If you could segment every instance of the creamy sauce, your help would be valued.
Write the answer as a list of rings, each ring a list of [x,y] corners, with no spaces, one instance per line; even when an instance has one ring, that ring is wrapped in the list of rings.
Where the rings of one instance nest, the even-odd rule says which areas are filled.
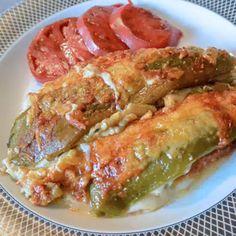
[[[157,188],[141,200],[131,206],[126,215],[136,215],[149,212],[154,211],[160,208],[176,201],[181,198],[185,197],[201,185],[203,181],[207,179],[211,175],[219,168],[220,168],[225,161],[228,160],[230,154],[208,165],[207,168],[203,169],[200,173],[196,173],[189,176],[185,176],[181,181],[170,182],[167,184]],[[94,213],[92,213],[88,203],[80,202],[75,199],[70,193],[66,193],[63,198],[55,201],[51,207],[68,209],[79,214],[90,215]]]
[[[110,116],[110,117],[105,119],[98,123],[90,129],[87,135],[85,135],[84,140],[87,142],[97,137],[106,136],[107,136],[119,133],[131,122],[140,118],[143,119],[151,118],[156,109],[154,106],[150,105],[139,104],[135,104],[129,103],[125,108],[123,111],[119,111]]]
[[[120,111],[122,110],[118,102],[120,94],[119,93],[118,89],[117,89],[115,84],[112,79],[111,75],[107,72],[102,72],[96,67],[91,64],[89,64],[84,68],[82,69],[82,73],[84,78],[90,78],[94,76],[96,76],[100,77],[107,86],[113,90],[115,96],[116,104],[116,109]],[[80,68],[75,67],[75,70],[79,73],[81,72],[81,68],[79,67]]]
[[[185,197],[197,188],[211,175],[219,168],[220,168],[225,161],[230,157],[227,154],[226,157],[221,158],[215,162],[211,163],[204,169],[200,173],[196,173],[191,176],[184,177],[180,182],[176,181],[160,187],[156,189],[150,193],[141,200],[131,206],[127,214],[130,215],[135,215],[156,210],[177,200],[181,198]]]
[[[116,109],[121,111],[122,110],[119,105],[118,102],[119,96],[119,92],[116,87],[109,73],[105,72],[102,72],[100,75],[100,76],[103,80],[106,85],[107,85],[114,91],[116,103]]]
[[[83,77],[86,78],[90,78],[99,74],[99,72],[98,68],[94,67],[92,64],[88,64],[84,69],[83,67]]]
[[[58,208],[69,209],[69,210],[79,214],[86,215],[91,215],[89,204],[87,203],[77,201],[71,194],[68,193],[64,195],[63,198],[56,200],[52,205],[53,207]]]

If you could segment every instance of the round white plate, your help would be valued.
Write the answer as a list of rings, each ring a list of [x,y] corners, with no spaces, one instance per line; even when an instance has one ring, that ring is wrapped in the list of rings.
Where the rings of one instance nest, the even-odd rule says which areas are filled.
[[[41,216],[52,221],[65,226],[87,231],[98,232],[119,233],[139,231],[144,231],[169,225],[171,225],[194,216],[202,212],[217,203],[233,191],[236,187],[236,175],[235,171],[236,161],[236,155],[232,155],[228,160],[196,189],[185,197],[157,211],[141,215],[109,219],[97,218],[93,216],[71,211],[61,206],[53,206],[45,208],[33,206],[20,194],[19,189],[13,181],[7,176],[0,176],[0,184],[16,199],[27,208]],[[116,1],[95,0],[80,4],[62,11],[48,18],[34,27],[20,38],[5,54],[0,62],[0,105],[1,109],[0,118],[0,160],[6,156],[6,145],[9,135],[10,129],[17,115],[22,110],[22,106],[26,99],[26,94],[34,89],[39,87],[34,80],[30,72],[27,64],[26,55],[27,49],[35,34],[44,26],[59,19],[71,16],[79,16],[90,7],[94,5],[106,5],[118,2]],[[224,48],[236,55],[236,27],[220,16],[206,9],[185,1],[175,0],[151,0],[147,1],[143,0],[134,0],[133,4],[150,9],[182,30],[184,35],[179,46],[186,46],[191,45],[203,47],[214,46],[218,48]],[[128,2],[126,1],[117,1],[120,2]]]

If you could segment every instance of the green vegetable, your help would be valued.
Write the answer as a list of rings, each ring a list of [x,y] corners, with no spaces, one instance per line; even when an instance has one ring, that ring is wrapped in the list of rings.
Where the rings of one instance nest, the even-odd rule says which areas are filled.
[[[205,50],[197,48],[191,48],[186,49],[187,54],[182,59],[178,53],[172,54],[167,57],[157,59],[150,63],[145,66],[146,73],[155,72],[157,73],[156,77],[158,78],[156,84],[142,88],[140,91],[131,98],[131,102],[153,103],[164,96],[168,94],[170,91],[179,89],[201,85],[204,85],[209,83],[218,81],[223,82],[231,82],[232,80],[230,73],[233,69],[235,65],[235,58],[231,56],[224,51],[219,50],[212,48]],[[213,57],[212,61],[207,57]],[[213,51],[215,55],[211,55]]]
[[[213,114],[203,110],[197,110],[189,115],[181,115],[183,111],[179,110],[173,118],[166,116],[167,119],[171,118],[171,126],[161,124],[161,131],[157,130],[152,130],[158,135],[165,132],[164,137],[165,146],[162,146],[163,140],[155,144],[155,147],[150,147],[146,146],[144,150],[148,150],[150,162],[143,171],[139,175],[129,179],[125,185],[121,189],[113,190],[104,193],[99,184],[92,184],[90,187],[90,193],[92,205],[95,213],[99,216],[111,217],[121,215],[126,212],[130,205],[141,199],[143,197],[148,193],[163,185],[164,185],[173,181],[177,178],[185,174],[189,171],[192,164],[202,157],[217,149],[219,141],[218,133],[220,128]],[[230,133],[231,140],[235,140],[236,136],[236,129],[234,128]],[[161,150],[157,148],[161,146]]]
[[[15,165],[19,165],[28,166],[38,162],[44,157],[49,159],[70,148],[78,139],[83,133],[68,123],[65,119],[58,119],[55,123],[53,122],[49,123],[48,125],[41,129],[41,136],[46,137],[43,144],[41,148],[37,145],[35,137],[35,132],[36,126],[35,122],[27,124],[27,117],[29,110],[28,110],[23,113],[17,118],[11,131],[10,138],[9,137],[8,147],[10,151],[9,157]],[[48,134],[48,130],[52,131]],[[35,155],[35,159],[33,158]]]
[[[216,73],[222,74],[228,72],[231,67],[231,70],[234,63],[234,58],[228,54],[224,51],[219,50],[212,48],[210,48],[205,51],[202,49],[193,47],[189,47],[191,48],[188,48],[188,54],[182,58],[177,54],[175,54],[172,56],[165,58],[159,59],[147,65],[146,66],[146,70],[157,70],[165,68],[176,68],[186,69],[193,66],[194,65],[196,66],[195,70],[199,71],[205,67],[208,67],[208,70],[212,70]],[[212,55],[213,50],[215,55]],[[209,61],[211,60],[210,57],[214,61]]]
[[[82,120],[85,119],[86,129],[79,129],[69,124],[64,115],[58,115],[58,120],[54,122],[47,121],[41,129],[37,129],[37,123],[40,118],[37,113],[32,119],[33,123],[26,124],[27,115],[32,108],[20,115],[17,119],[11,133],[8,146],[10,150],[10,159],[18,165],[31,165],[45,159],[51,159],[64,152],[73,148],[83,135],[86,134],[91,127],[102,120],[109,117],[117,111],[114,99],[115,95],[113,90],[101,79],[94,80],[91,78],[76,79],[78,75],[75,75],[74,82],[68,86],[64,86],[68,79],[66,76],[61,84],[55,81],[55,90],[53,90],[53,84],[50,84],[52,88],[41,94],[42,98],[35,104],[41,109],[40,114],[44,119],[52,110],[52,118],[54,115],[53,105],[60,107],[61,104],[65,109],[65,104],[72,103],[81,108]],[[108,66],[107,71],[112,71],[120,65],[130,70],[130,76],[125,73],[120,75],[119,71],[114,72],[111,79],[119,91],[121,108],[123,108],[129,103],[154,104],[164,96],[173,90],[199,85],[218,80],[218,77],[223,75],[223,81],[229,75],[234,66],[234,58],[227,53],[216,49],[203,50],[194,48],[184,49],[166,48],[159,51],[155,49],[141,52],[132,57],[134,61],[130,61],[130,56],[122,58]],[[160,70],[164,77],[159,79],[157,84],[147,84],[147,80],[151,78],[145,73],[154,70]],[[217,56],[216,63],[211,63],[204,57],[213,51]],[[43,139],[43,144],[40,148],[36,140],[37,136]],[[144,67],[140,67],[146,57],[155,61],[151,63],[145,61]],[[168,70],[172,68],[176,68],[180,70],[176,74]],[[186,57],[180,57],[181,51],[187,51]],[[142,89],[133,90],[136,85]],[[153,79],[156,80],[156,75],[152,75]],[[126,84],[127,88],[122,86],[122,84]],[[103,71],[103,67],[98,69]],[[176,76],[179,78],[171,78]]]

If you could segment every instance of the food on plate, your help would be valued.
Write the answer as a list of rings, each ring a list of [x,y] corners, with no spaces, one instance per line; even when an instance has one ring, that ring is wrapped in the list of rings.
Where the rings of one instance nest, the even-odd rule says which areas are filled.
[[[115,34],[111,28],[109,24],[110,16],[112,12],[116,6],[108,6],[104,7],[98,6],[94,6],[84,13],[82,16],[78,18],[77,24],[78,30],[84,41],[88,49],[92,54],[97,55],[103,55],[109,52],[120,50],[124,50],[128,48]]]
[[[93,208],[97,215],[106,216],[113,216],[120,215],[128,210],[129,206],[145,196],[150,192],[161,186],[170,184],[179,177],[184,175],[190,171],[192,164],[202,157],[210,153],[215,150],[225,147],[236,139],[236,89],[231,91],[227,90],[218,92],[210,92],[199,94],[190,95],[181,103],[169,109],[162,110],[156,113],[150,118],[135,122],[127,127],[122,133],[107,137],[99,138],[90,144],[90,158],[93,164],[93,169],[92,174],[93,182],[90,186],[90,196]]]
[[[76,145],[80,138],[89,131],[93,125],[110,116],[116,112],[125,108],[129,103],[154,104],[165,95],[172,90],[204,84],[215,81],[225,80],[225,76],[229,75],[233,67],[233,58],[227,52],[211,48],[205,50],[193,47],[189,48],[142,49],[135,51],[118,51],[105,56],[92,59],[89,63],[85,62],[79,64],[65,76],[59,80],[47,83],[39,92],[28,94],[31,102],[31,107],[17,118],[14,126],[12,130],[8,145],[10,154],[15,163],[22,163],[31,165],[45,159],[51,159]]]
[[[49,80],[53,80],[58,77],[67,73],[70,67],[68,62],[63,52],[60,47],[64,40],[64,36],[62,32],[62,28],[68,25],[69,19],[64,19],[47,26],[40,31],[36,36],[31,43],[29,47],[27,56],[28,60],[28,63],[32,73],[39,82],[45,82]]]
[[[53,80],[67,73],[70,67],[74,65],[80,61],[86,60],[92,57],[92,56],[87,49],[80,35],[77,31],[77,25],[76,27],[77,18],[75,17],[73,18],[68,18],[58,21],[47,26],[40,31],[31,43],[27,55],[28,61],[31,71],[37,80],[41,82],[45,82],[51,80]]]
[[[86,200],[92,202],[92,210],[99,216],[109,217],[124,214],[130,206],[155,189],[161,187],[170,187],[176,180],[192,171],[191,167],[194,163],[195,170],[210,165],[213,160],[206,155],[229,145],[236,138],[235,134],[236,91],[234,87],[229,87],[222,90],[205,91],[194,93],[185,97],[180,101],[172,106],[161,110],[155,113],[149,113],[139,120],[130,124],[120,133],[103,137],[98,137],[86,143],[81,143],[74,149],[70,150],[51,162],[47,162],[39,167],[27,169],[15,166],[15,173],[22,188],[22,192],[36,205],[46,205],[67,192],[72,192],[78,201]],[[12,168],[8,165],[8,172]]]
[[[75,65],[78,61],[82,61],[90,59],[93,55],[90,53],[85,45],[83,40],[77,29],[77,18],[76,17],[68,19],[68,26],[65,26],[62,30],[63,33],[66,41],[61,44],[61,48],[64,53],[65,57],[68,59],[69,65]]]
[[[182,35],[181,31],[174,27],[169,24],[169,23],[154,15],[149,11],[139,7],[136,7],[132,4],[127,4],[113,10],[110,19],[110,25],[113,30],[118,37],[131,49],[148,48],[160,48],[168,46],[177,46],[178,42]]]
[[[235,140],[236,104],[236,91],[234,84],[235,58],[225,51],[214,48],[202,49],[194,47],[184,48],[175,48],[169,47],[162,49],[146,49],[117,51],[76,64],[67,74],[59,80],[48,82],[36,93],[29,93],[31,106],[17,118],[11,132],[8,145],[8,156],[3,162],[7,172],[20,184],[22,191],[31,202],[38,205],[45,206],[66,194],[71,194],[79,201],[91,202],[92,210],[99,216],[114,216],[124,214],[135,203],[160,186],[169,185],[190,171],[192,164],[204,159],[206,155],[212,152],[229,146]]]
[[[148,11],[141,8],[136,8],[132,3],[126,5],[118,4],[110,6],[95,6],[89,9],[81,17],[73,17],[60,20],[47,26],[40,31],[32,41],[28,50],[28,62],[30,69],[36,80],[43,83],[47,81],[54,80],[67,73],[77,62],[87,60],[95,55],[98,56],[118,50],[122,50],[130,48],[135,49],[151,47],[158,48],[168,46],[176,46],[181,36],[181,32],[177,29],[154,15]],[[120,25],[117,23],[121,21],[121,13],[127,18],[129,11],[132,13],[132,18],[128,18],[126,27],[124,31],[124,24]],[[142,24],[135,25],[134,21]]]

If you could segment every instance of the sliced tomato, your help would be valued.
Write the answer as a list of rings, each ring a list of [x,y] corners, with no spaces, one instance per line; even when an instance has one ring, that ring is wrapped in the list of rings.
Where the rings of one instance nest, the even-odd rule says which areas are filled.
[[[165,21],[158,17],[153,15],[150,11],[140,8],[133,6],[133,4],[127,4],[115,9],[112,13],[110,17],[110,25],[113,30],[118,37],[131,49],[148,48],[152,47],[159,48],[165,47],[170,45],[172,46],[176,46],[182,34],[179,30],[171,26]]]
[[[79,33],[77,29],[76,23],[78,19],[79,18],[70,18],[67,26],[63,28],[63,33],[65,38],[65,42],[61,44],[61,47],[64,53],[66,58],[68,58],[68,62],[72,65],[76,64],[79,61],[83,61],[88,59],[92,57],[93,56],[88,50],[84,43],[82,38]]]
[[[103,55],[109,52],[127,49],[127,46],[119,39],[117,37],[111,28],[110,29],[109,20],[110,16],[115,8],[120,7],[120,3],[116,6],[104,7],[96,6],[91,8],[87,11],[78,19],[77,24],[78,30],[83,39],[86,46],[91,53],[95,55]]]
[[[171,33],[171,37],[169,42],[169,46],[177,46],[179,41],[183,34],[180,30],[170,25],[169,24],[169,29]],[[167,24],[168,26],[168,23]]]
[[[40,31],[36,36],[32,42],[29,48],[27,56],[29,65],[32,72],[36,79],[41,82],[45,82],[51,80],[53,80],[64,74],[68,72],[70,66],[67,59],[61,49],[61,45],[65,40],[62,31],[64,27],[68,26],[68,19],[64,19],[47,26]]]

